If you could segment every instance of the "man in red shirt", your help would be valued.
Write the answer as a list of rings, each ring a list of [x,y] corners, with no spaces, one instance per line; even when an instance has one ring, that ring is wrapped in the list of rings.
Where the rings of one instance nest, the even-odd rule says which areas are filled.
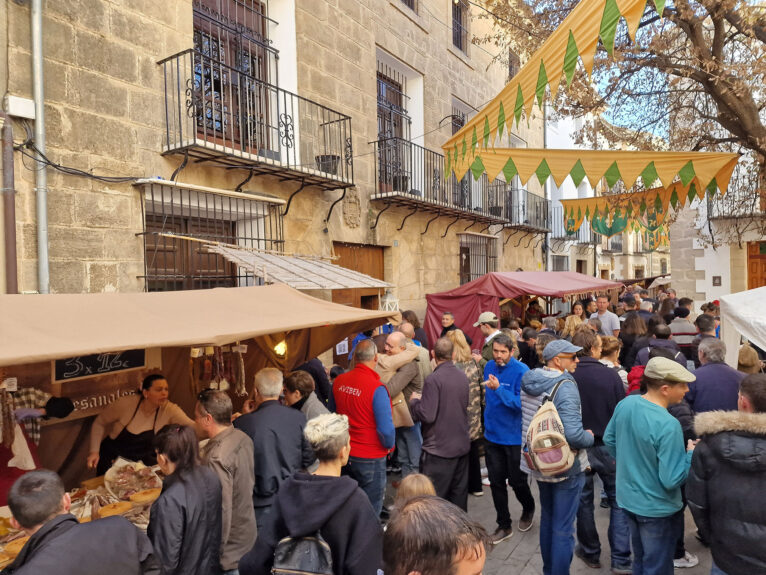
[[[359,342],[354,351],[355,368],[350,371],[337,377],[333,385],[331,407],[335,412],[348,416],[351,450],[348,465],[350,474],[367,495],[375,511],[379,515],[382,509],[386,482],[386,455],[394,447],[395,431],[392,418],[391,401],[387,389],[374,368],[377,362],[377,350],[373,340],[364,340]]]

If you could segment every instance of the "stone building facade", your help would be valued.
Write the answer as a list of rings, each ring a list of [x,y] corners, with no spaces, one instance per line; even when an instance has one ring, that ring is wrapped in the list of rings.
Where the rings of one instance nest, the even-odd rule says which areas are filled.
[[[461,121],[493,97],[509,79],[508,57],[494,58],[496,50],[472,43],[493,25],[467,3],[450,0],[242,0],[130,0],[58,0],[43,2],[46,152],[51,162],[98,176],[133,177],[139,181],[97,180],[47,167],[50,291],[62,293],[180,289],[254,283],[252,273],[207,252],[195,240],[201,239],[281,252],[323,256],[340,255],[340,264],[376,275],[393,285],[401,307],[424,314],[426,293],[446,290],[488,270],[543,269],[541,233],[548,227],[549,209],[541,186],[450,180],[444,176],[439,147]],[[26,2],[6,2],[0,8],[0,27],[7,38],[0,58],[2,93],[31,99],[30,7]],[[19,291],[38,290],[34,161],[18,152],[15,156]],[[514,146],[543,147],[542,117],[533,117],[512,136]],[[15,142],[24,142],[31,121],[14,118]],[[358,306],[357,299],[325,295]],[[349,252],[366,254],[355,264]]]

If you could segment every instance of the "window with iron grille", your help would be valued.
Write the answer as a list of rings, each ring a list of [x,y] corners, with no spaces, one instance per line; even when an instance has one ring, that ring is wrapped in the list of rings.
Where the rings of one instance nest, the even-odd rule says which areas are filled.
[[[153,183],[144,185],[145,291],[169,291],[252,285],[260,283],[251,272],[228,261],[220,255],[206,251],[205,243],[217,242],[253,249],[281,252],[283,247],[283,227],[279,204],[250,198],[245,194],[234,193],[230,195],[217,194],[195,187],[172,186],[164,183]]]
[[[520,58],[513,50],[509,49],[509,68],[508,66],[509,81],[519,72],[520,68]]]
[[[467,53],[468,43],[468,30],[469,12],[468,5],[462,0],[452,3],[452,8],[453,24],[452,28],[453,32],[453,45],[460,50]]]
[[[460,234],[460,285],[476,279],[490,272],[497,271],[497,239],[491,237],[468,234]]]
[[[668,271],[668,264],[667,259],[661,259],[660,262],[660,274],[662,275],[666,275]]]
[[[235,142],[246,142],[251,148],[268,149],[273,136],[262,126],[269,116],[271,106],[264,84],[278,85],[276,60],[278,53],[268,36],[269,24],[274,22],[268,18],[266,4],[258,0],[193,0],[194,48],[194,94],[197,101],[196,109],[198,130],[205,133],[228,134]]]
[[[412,10],[417,13],[417,8],[418,8],[417,4],[417,0],[401,0],[402,3]]]
[[[552,271],[569,271],[569,257],[560,255],[552,255]]]

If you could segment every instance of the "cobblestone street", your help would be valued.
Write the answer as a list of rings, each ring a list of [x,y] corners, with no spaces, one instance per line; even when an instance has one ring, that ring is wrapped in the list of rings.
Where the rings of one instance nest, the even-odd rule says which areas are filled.
[[[532,482],[532,490],[538,507],[535,514],[535,523],[530,531],[523,533],[515,529],[511,539],[496,546],[488,556],[483,575],[540,575],[542,571],[542,561],[539,548],[539,502],[536,483]],[[603,548],[601,557],[602,567],[598,570],[587,567],[580,559],[574,557],[570,571],[571,575],[602,574],[611,573],[609,559],[607,533],[609,518],[609,510],[598,507],[597,501],[595,512],[599,534]],[[699,557],[699,564],[693,568],[675,570],[677,575],[708,575],[711,561],[709,550],[702,546],[694,535],[696,530],[691,515],[687,510],[685,541],[687,551]],[[481,522],[490,533],[495,529],[495,513],[489,487],[484,486],[484,496],[480,497],[469,496],[469,513],[471,517]],[[509,502],[511,514],[515,525],[521,513],[521,508],[509,487]],[[390,487],[390,480],[399,476],[389,475],[389,503],[395,491]],[[600,486],[595,492],[600,492]]]

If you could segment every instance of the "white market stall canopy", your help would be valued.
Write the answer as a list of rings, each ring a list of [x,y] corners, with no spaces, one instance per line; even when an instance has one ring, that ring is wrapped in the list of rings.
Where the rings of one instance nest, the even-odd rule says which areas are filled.
[[[203,345],[218,346],[283,333],[289,347],[293,343],[311,358],[323,352],[351,333],[373,328],[388,321],[400,322],[399,312],[363,310],[318,299],[281,284],[267,286],[147,293],[122,293],[27,295],[0,295],[0,366],[16,365],[97,353],[143,348],[179,347]]]
[[[300,290],[344,289],[359,288],[388,288],[392,285],[365,274],[339,266],[323,259],[306,256],[283,255],[237,247],[218,243],[220,244],[207,244],[207,250],[221,255],[232,263],[247,269],[267,283],[281,283]]]
[[[727,295],[720,298],[720,308],[722,324],[722,338],[726,344],[727,349],[726,360],[729,365],[736,366],[740,341],[740,335],[744,337],[750,342],[762,349],[766,349],[766,286],[754,289]]]

